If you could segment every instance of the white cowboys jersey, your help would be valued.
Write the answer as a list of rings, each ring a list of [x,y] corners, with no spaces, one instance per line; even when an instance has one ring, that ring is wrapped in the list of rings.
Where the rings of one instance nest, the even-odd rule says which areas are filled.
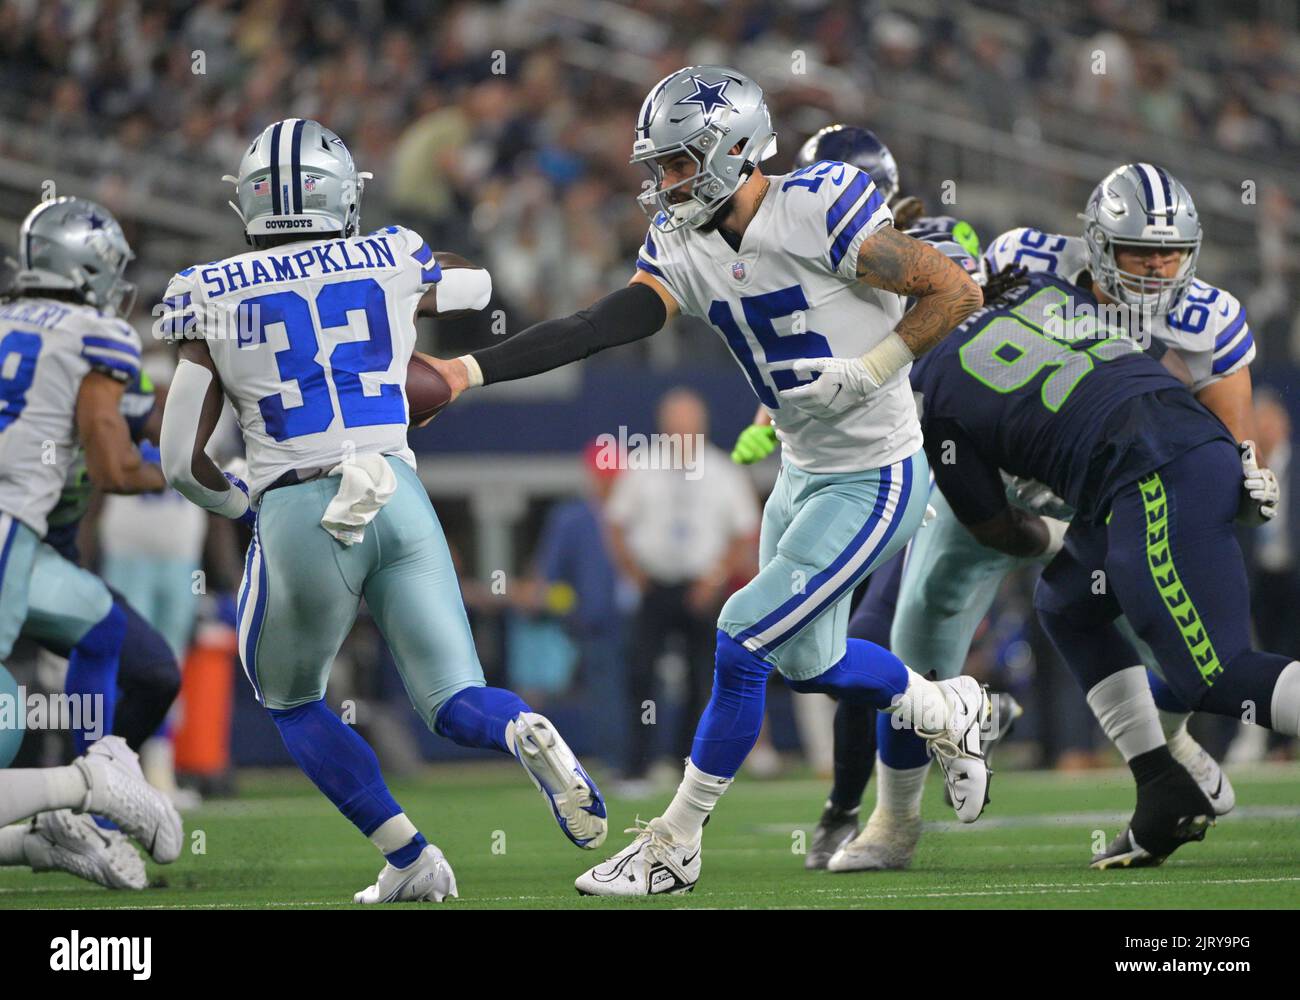
[[[13,516],[44,538],[48,516],[57,503],[79,448],[75,419],[76,403],[82,380],[92,370],[129,384],[139,370],[141,346],[139,336],[126,321],[109,317],[88,306],[50,299],[21,297],[0,304],[0,408],[0,511]]]
[[[856,279],[857,254],[863,240],[892,221],[892,215],[866,173],[848,164],[824,160],[784,176],[772,176],[770,187],[736,252],[718,232],[701,233],[687,227],[668,234],[651,225],[636,266],[654,276],[670,291],[685,313],[703,318],[724,338],[762,403],[769,411],[786,460],[813,474],[853,472],[883,467],[910,456],[923,445],[908,379],[909,365],[898,372],[859,406],[831,419],[815,416],[778,397],[778,391],[799,384],[790,368],[797,359],[859,356],[888,336],[904,313],[904,299],[897,294],[866,285]]]
[[[421,295],[441,278],[441,269],[419,234],[395,225],[366,236],[299,242],[251,252],[181,271],[169,283],[159,328],[171,339],[205,338],[225,392],[232,403],[246,444],[250,489],[254,497],[289,470],[327,468],[360,453],[392,454],[415,468],[415,458],[407,444],[408,406],[405,394],[406,370],[416,342],[414,315]]]
[[[1194,278],[1184,297],[1174,309],[1156,323],[1151,335],[1178,353],[1188,365],[1192,376],[1194,393],[1247,366],[1255,357],[1255,347],[1243,304],[1226,291]],[[1089,264],[1084,238],[1050,234],[1031,228],[1018,228],[1002,234],[985,251],[984,258],[991,275],[1009,264],[1023,265],[1030,271],[1047,271],[1074,282]]]

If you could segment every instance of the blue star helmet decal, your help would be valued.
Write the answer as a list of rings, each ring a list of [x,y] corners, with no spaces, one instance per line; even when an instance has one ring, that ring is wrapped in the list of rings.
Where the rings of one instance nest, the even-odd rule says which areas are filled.
[[[725,79],[715,84],[708,83],[693,74],[690,81],[695,85],[695,92],[675,102],[674,106],[694,104],[699,107],[707,122],[714,111],[720,108],[735,108],[724,94],[730,81]],[[674,124],[685,119],[673,119]]]
[[[86,217],[89,225],[92,230],[97,230],[104,227],[107,220],[92,210]]]

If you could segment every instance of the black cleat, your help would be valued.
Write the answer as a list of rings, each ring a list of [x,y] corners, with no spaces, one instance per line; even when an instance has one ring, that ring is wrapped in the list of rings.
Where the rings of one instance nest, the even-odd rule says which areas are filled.
[[[1104,851],[1093,858],[1089,867],[1098,870],[1121,867],[1156,867],[1183,844],[1203,840],[1209,827],[1216,821],[1213,806],[1201,788],[1181,765],[1169,769],[1156,778],[1138,787],[1137,806],[1129,823]]]
[[[822,870],[826,869],[830,859],[839,848],[857,836],[859,831],[858,810],[846,811],[828,804],[825,809],[813,834],[812,841],[805,859],[805,868],[811,870]]]

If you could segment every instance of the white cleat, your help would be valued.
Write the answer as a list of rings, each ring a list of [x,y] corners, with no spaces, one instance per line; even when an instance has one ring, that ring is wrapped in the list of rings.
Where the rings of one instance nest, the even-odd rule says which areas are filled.
[[[381,870],[376,883],[353,895],[353,903],[366,905],[399,902],[442,902],[449,897],[459,898],[454,873],[440,849],[431,844],[426,846],[416,860],[404,868],[396,868],[389,863]]]
[[[598,788],[550,721],[536,713],[522,711],[507,729],[507,739],[512,751],[525,769],[533,783],[547,799],[555,818],[563,833],[579,848],[595,849],[605,841],[608,827],[605,803]]]
[[[929,712],[923,712],[915,730],[926,742],[932,757],[936,759],[943,773],[954,810],[961,822],[970,823],[979,818],[987,801],[990,773],[981,748],[981,728],[990,720],[992,709],[987,689],[972,677],[961,676],[935,682],[942,693],[948,709],[946,726],[929,729]]]
[[[665,828],[661,817],[644,824],[640,823],[624,832],[637,835],[631,844],[608,860],[590,869],[575,880],[575,886],[580,894],[598,896],[641,896],[679,894],[692,891],[698,882],[701,866],[701,844],[678,845]]]
[[[32,819],[30,831],[23,840],[23,850],[34,872],[63,871],[112,889],[142,890],[147,886],[147,880],[144,862],[130,842],[121,832],[101,829],[91,816],[65,809],[41,813]]]
[[[1184,727],[1168,739],[1168,745],[1172,755],[1189,773],[1210,801],[1216,816],[1227,815],[1235,806],[1235,790],[1217,761],[1187,733]]]
[[[828,871],[837,872],[903,870],[909,866],[920,838],[922,823],[921,817],[898,817],[884,813],[878,806],[860,834],[836,851],[827,865]]]
[[[171,863],[179,857],[183,841],[183,830],[179,815],[168,798],[145,781],[136,755],[120,736],[107,736],[96,742],[73,763],[82,771],[88,786],[87,796],[79,811],[101,815],[116,824],[123,833],[139,842],[159,864]]]

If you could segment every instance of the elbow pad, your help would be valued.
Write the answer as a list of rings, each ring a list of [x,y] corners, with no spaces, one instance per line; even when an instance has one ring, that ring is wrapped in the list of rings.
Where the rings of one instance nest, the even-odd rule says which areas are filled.
[[[467,310],[481,310],[489,303],[492,290],[491,276],[485,268],[442,268],[442,276],[436,287],[436,301],[438,314]]]

